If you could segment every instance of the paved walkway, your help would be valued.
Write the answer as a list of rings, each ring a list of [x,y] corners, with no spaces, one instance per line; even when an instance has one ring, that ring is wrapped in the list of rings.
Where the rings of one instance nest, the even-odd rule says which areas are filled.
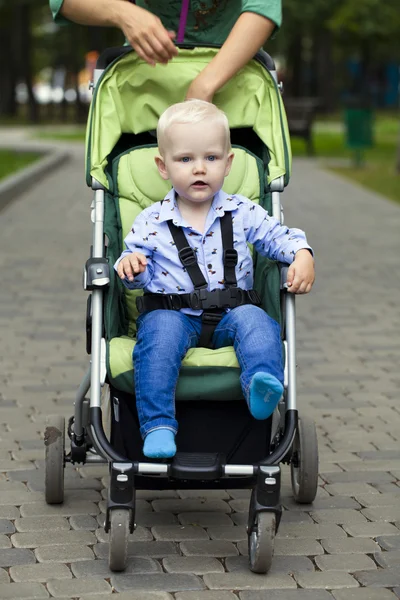
[[[286,222],[306,229],[317,256],[318,276],[313,294],[298,300],[298,363],[299,403],[303,414],[312,415],[318,424],[321,464],[320,491],[313,506],[297,506],[292,502],[287,467],[283,487],[284,514],[276,543],[274,563],[270,575],[260,577],[247,571],[245,523],[248,505],[248,492],[138,492],[138,525],[130,549],[131,557],[126,574],[114,575],[107,570],[107,538],[103,529],[106,467],[66,468],[66,502],[60,507],[46,507],[43,496],[43,427],[46,413],[71,414],[75,390],[85,370],[84,323],[86,296],[81,287],[81,274],[90,243],[89,203],[92,196],[83,183],[83,148],[73,144],[73,159],[6,208],[0,215],[0,379],[0,599],[77,598],[99,600],[118,593],[120,600],[311,600],[389,600],[400,596],[400,419],[399,396],[400,333],[398,259],[400,244],[400,207],[321,170],[308,161],[296,162],[291,186],[284,195]]]

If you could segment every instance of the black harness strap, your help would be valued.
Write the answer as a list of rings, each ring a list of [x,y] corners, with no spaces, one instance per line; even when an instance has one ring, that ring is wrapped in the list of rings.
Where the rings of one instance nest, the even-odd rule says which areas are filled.
[[[234,248],[233,232],[232,213],[227,211],[220,220],[223,254],[224,276],[224,285],[228,288],[237,286],[237,282],[235,270],[238,260],[238,256],[237,252]]]
[[[207,282],[204,277],[198,264],[195,251],[189,246],[187,239],[182,229],[173,224],[172,221],[168,221],[168,226],[174,242],[175,242],[180,260],[183,265],[186,269],[189,276],[196,290],[207,287]]]

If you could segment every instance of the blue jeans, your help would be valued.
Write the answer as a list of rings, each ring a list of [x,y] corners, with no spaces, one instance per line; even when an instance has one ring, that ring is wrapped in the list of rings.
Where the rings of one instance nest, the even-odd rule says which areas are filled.
[[[135,373],[135,390],[140,429],[143,438],[151,431],[160,427],[172,429],[176,434],[178,426],[175,416],[175,392],[182,360],[189,349],[197,346],[201,330],[201,317],[191,316],[172,310],[156,310],[140,315],[137,322],[138,326],[137,341],[133,354]],[[215,329],[212,340],[213,349],[217,349],[233,345],[241,370],[240,380],[244,396],[248,403],[251,378],[257,372],[265,372],[275,376],[283,385],[283,360],[279,325],[260,308],[253,305],[243,305],[226,313]]]

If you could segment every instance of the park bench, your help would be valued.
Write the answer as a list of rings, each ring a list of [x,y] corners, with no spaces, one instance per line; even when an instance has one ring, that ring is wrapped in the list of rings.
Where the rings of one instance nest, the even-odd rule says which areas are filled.
[[[312,127],[318,104],[318,99],[305,97],[303,98],[283,98],[287,116],[290,135],[303,138],[306,143],[307,151],[308,155],[314,155],[314,148],[312,136]]]

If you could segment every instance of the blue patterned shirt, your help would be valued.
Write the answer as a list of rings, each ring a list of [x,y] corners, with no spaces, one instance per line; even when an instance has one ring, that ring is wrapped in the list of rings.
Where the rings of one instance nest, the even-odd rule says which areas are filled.
[[[191,280],[180,260],[167,223],[171,219],[176,226],[182,227],[189,244],[196,253],[199,266],[208,284],[208,291],[224,287],[223,251],[221,235],[220,218],[228,211],[232,212],[234,247],[239,255],[236,270],[237,286],[246,290],[253,289],[253,260],[248,244],[252,244],[257,252],[271,259],[291,264],[297,251],[304,248],[311,250],[303,231],[281,225],[278,220],[268,215],[267,211],[244,196],[227,194],[221,190],[215,195],[207,217],[204,233],[200,233],[190,226],[182,217],[176,202],[173,188],[162,202],[155,203],[140,213],[134,222],[131,230],[124,240],[126,248],[114,265],[115,270],[122,258],[132,252],[141,252],[147,257],[147,266],[144,272],[134,276],[134,281],[122,280],[127,289],[138,289],[143,288],[146,292],[171,294],[192,292],[194,288]],[[185,313],[198,315],[202,312],[189,309],[182,309]]]

